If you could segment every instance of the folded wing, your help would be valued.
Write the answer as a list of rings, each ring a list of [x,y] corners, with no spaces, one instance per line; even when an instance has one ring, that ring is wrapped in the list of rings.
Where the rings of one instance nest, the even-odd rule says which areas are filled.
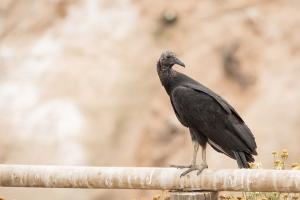
[[[213,148],[235,159],[239,156],[246,159],[248,162],[253,160],[251,154],[256,155],[256,143],[253,135],[242,119],[234,109],[227,102],[207,88],[201,85],[190,83],[179,86],[175,88],[170,96],[173,107],[180,122],[184,125],[199,131],[199,133],[203,134],[207,137],[210,144]],[[239,151],[246,155],[239,155]]]

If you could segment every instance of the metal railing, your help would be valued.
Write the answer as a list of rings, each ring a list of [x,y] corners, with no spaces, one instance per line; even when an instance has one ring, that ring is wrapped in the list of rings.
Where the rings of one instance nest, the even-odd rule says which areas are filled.
[[[141,189],[158,190],[203,191],[244,191],[267,192],[271,191],[284,192],[300,192],[300,171],[294,170],[275,170],[253,169],[243,169],[205,170],[198,176],[193,173],[180,178],[180,174],[184,170],[172,168],[155,168],[133,167],[94,167],[72,166],[49,166],[27,165],[0,165],[0,187],[32,187],[55,188],[84,188],[123,189]]]

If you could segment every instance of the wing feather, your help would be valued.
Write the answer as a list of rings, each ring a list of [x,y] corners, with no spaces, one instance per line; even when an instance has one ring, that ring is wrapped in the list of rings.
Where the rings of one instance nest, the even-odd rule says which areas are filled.
[[[256,145],[253,135],[244,122],[234,109],[225,101],[207,88],[196,87],[191,84],[189,85],[175,87],[170,96],[173,107],[177,116],[181,122],[187,126],[197,130],[202,133],[215,144],[227,150],[225,153],[232,155],[232,151],[242,151],[251,154],[255,153]]]

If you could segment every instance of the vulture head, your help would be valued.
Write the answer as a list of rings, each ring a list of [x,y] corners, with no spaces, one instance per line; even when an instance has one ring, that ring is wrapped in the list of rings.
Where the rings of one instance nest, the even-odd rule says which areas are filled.
[[[158,63],[159,68],[160,66],[160,70],[167,70],[171,69],[173,65],[177,64],[183,67],[185,67],[185,64],[177,58],[175,54],[173,52],[169,51],[166,51],[162,53],[160,57]]]

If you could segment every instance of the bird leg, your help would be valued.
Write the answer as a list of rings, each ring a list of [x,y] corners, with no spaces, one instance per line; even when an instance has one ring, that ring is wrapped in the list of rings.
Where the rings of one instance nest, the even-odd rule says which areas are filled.
[[[202,145],[201,144],[202,150],[202,163],[199,165],[196,164],[196,160],[197,154],[199,147],[199,143],[195,141],[193,141],[194,150],[193,153],[193,157],[191,165],[186,166],[178,165],[171,165],[171,167],[182,168],[189,168],[180,175],[180,177],[184,176],[193,171],[198,171],[197,174],[198,176],[204,169],[208,168],[208,166],[206,160],[206,144]]]
[[[194,150],[193,151],[193,156],[192,161],[190,165],[171,165],[171,167],[173,167],[181,169],[186,168],[193,168],[191,167],[196,166],[196,162],[197,154],[199,147],[199,143],[195,141],[193,141]]]

